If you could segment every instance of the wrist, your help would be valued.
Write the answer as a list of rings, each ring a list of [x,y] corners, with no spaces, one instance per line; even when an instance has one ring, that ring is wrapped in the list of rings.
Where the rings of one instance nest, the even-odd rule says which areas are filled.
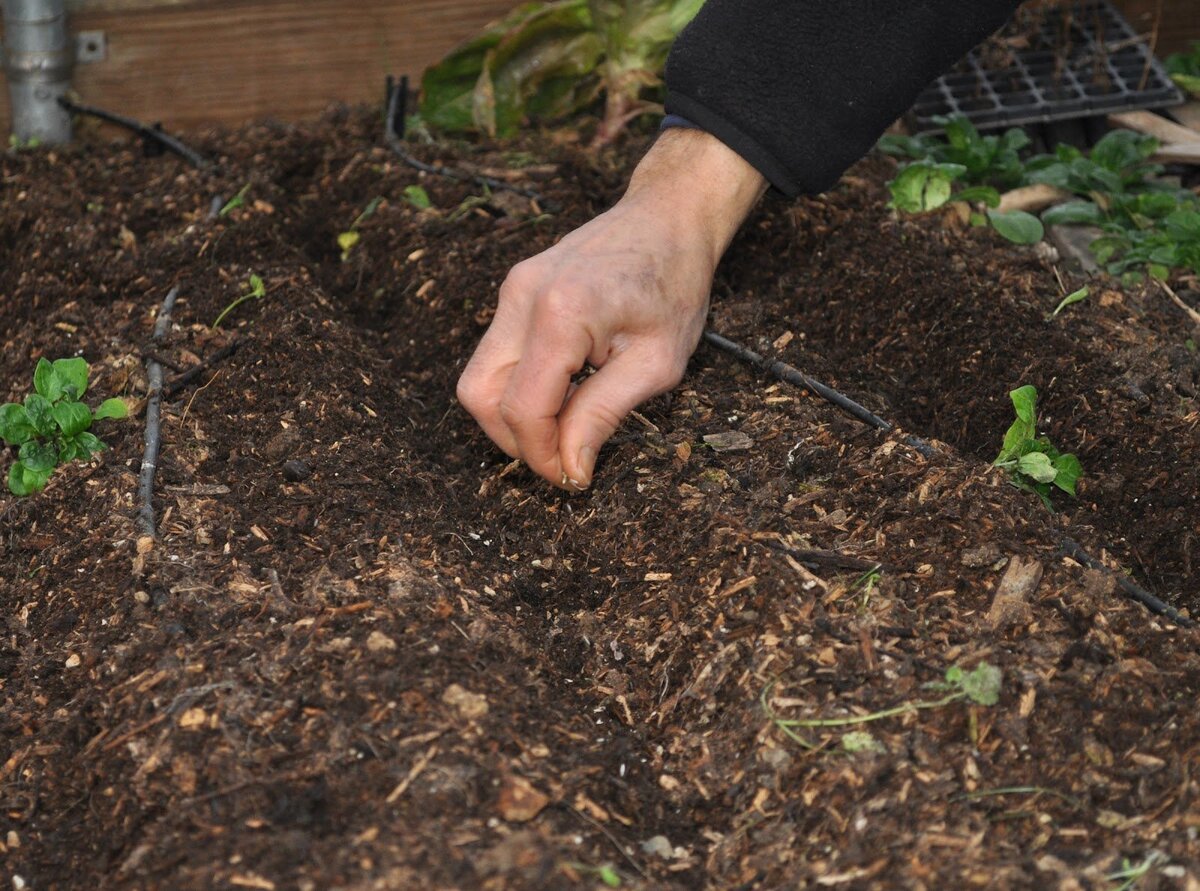
[[[768,186],[765,178],[739,155],[715,137],[702,130],[676,128],[664,131],[635,170],[623,201],[649,208],[657,216],[689,237],[701,239],[702,249],[708,253],[714,269],[744,220]]]

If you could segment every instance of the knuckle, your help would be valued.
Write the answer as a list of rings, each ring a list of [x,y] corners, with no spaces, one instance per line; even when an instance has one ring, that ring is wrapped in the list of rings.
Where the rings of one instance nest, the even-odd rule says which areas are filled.
[[[647,369],[648,380],[656,392],[663,392],[672,389],[679,384],[684,375],[685,368],[678,363],[670,360],[660,359],[651,363]]]
[[[523,297],[528,298],[536,288],[540,277],[534,260],[525,260],[512,267],[500,287],[500,298],[505,300],[516,299]]]
[[[526,414],[524,407],[519,401],[505,395],[500,401],[498,407],[498,412],[501,419],[505,424],[511,427],[517,427],[524,421]]]
[[[483,389],[479,375],[468,368],[460,377],[456,386],[456,395],[459,402],[473,414],[477,413],[482,406],[483,400]]]

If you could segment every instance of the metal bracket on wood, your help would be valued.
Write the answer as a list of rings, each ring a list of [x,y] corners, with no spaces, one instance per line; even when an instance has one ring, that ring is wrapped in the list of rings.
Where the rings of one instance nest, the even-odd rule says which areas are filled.
[[[79,64],[86,64],[107,61],[107,41],[106,32],[102,30],[92,30],[75,33],[75,61]]]

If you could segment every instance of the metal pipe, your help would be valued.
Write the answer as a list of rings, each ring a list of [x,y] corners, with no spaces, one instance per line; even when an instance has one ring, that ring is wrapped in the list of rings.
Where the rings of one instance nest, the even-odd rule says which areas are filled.
[[[74,57],[74,49],[67,30],[66,0],[2,0],[5,31],[4,66],[11,98],[13,135],[24,144],[34,139],[46,144],[68,143],[71,138],[71,116],[57,101],[68,92]]]

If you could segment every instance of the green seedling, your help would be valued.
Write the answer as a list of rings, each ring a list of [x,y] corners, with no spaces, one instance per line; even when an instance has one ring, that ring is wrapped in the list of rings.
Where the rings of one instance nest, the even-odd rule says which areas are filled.
[[[1137,886],[1138,882],[1152,870],[1161,864],[1165,863],[1168,858],[1159,851],[1151,851],[1140,863],[1135,864],[1127,858],[1123,858],[1122,868],[1106,876],[1106,880],[1115,883],[1120,883],[1113,891],[1129,891]]]
[[[1007,189],[1020,185],[1025,175],[1019,152],[1030,145],[1030,139],[1021,128],[1013,128],[1001,135],[982,136],[967,117],[960,115],[945,117],[934,117],[934,122],[943,128],[944,134],[927,134],[914,137],[894,135],[883,136],[877,145],[884,153],[897,157],[959,165],[963,168],[962,179],[969,184]]]
[[[611,864],[604,864],[598,867],[593,867],[586,864],[572,862],[567,865],[576,872],[580,874],[593,876],[608,888],[620,888],[622,884],[621,875]]]
[[[228,315],[241,304],[253,299],[260,299],[266,295],[265,283],[261,277],[252,273],[248,280],[249,292],[236,299],[223,309],[211,326],[214,329],[218,328]]]
[[[360,242],[361,238],[359,227],[368,219],[376,213],[383,201],[383,197],[376,197],[370,201],[364,211],[358,215],[351,225],[349,229],[337,235],[337,243],[341,251],[341,261],[346,262],[355,246]],[[410,186],[409,189],[421,187]],[[404,191],[407,198],[408,189]]]
[[[1072,496],[1076,497],[1076,482],[1082,475],[1082,466],[1076,456],[1059,452],[1047,438],[1037,435],[1037,389],[1028,385],[1009,392],[1017,417],[1005,435],[1002,448],[993,465],[1008,471],[1011,483],[1019,488],[1038,494],[1048,509],[1054,509],[1049,497],[1054,486]]]
[[[907,213],[924,213],[936,210],[951,202],[981,203],[987,206],[986,214],[972,213],[970,220],[974,225],[991,225],[998,234],[1010,241],[1019,244],[1035,244],[1044,237],[1044,227],[1039,219],[1023,211],[1002,212],[996,209],[1000,201],[998,190],[990,186],[974,186],[954,192],[955,183],[967,173],[965,165],[923,159],[904,166],[888,185],[892,196],[889,207]]]
[[[421,185],[409,185],[403,191],[404,198],[414,207],[420,210],[430,209],[432,206],[432,202],[426,190]]]
[[[1067,295],[1063,298],[1052,313],[1051,318],[1056,317],[1067,307],[1084,300],[1090,295],[1089,287],[1085,286]]]
[[[59,359],[51,362],[43,358],[38,361],[34,374],[34,392],[26,397],[23,404],[11,403],[0,406],[0,436],[7,444],[18,447],[18,459],[10,468],[8,486],[13,495],[23,497],[42,491],[57,467],[77,459],[86,459],[107,447],[90,430],[95,421],[126,418],[128,414],[127,404],[120,398],[108,398],[93,412],[81,400],[88,388],[89,366],[83,358]]]
[[[945,695],[935,700],[908,702],[886,709],[866,714],[839,718],[809,719],[787,719],[779,717],[770,707],[768,696],[772,684],[763,690],[760,701],[770,720],[789,738],[807,748],[818,747],[797,733],[796,729],[813,729],[855,726],[891,718],[918,711],[943,708],[956,702],[966,700],[979,705],[990,706],[997,704],[1002,684],[1002,674],[999,668],[983,661],[970,672],[956,665],[948,668],[942,681],[928,685],[931,689],[945,691]]]
[[[218,214],[221,219],[225,218],[235,210],[245,206],[246,204],[246,197],[250,188],[250,184],[246,184],[222,207]]]
[[[37,137],[31,137],[23,140],[14,134],[10,134],[8,142],[9,148],[14,151],[25,151],[37,149],[42,145],[41,140]]]

